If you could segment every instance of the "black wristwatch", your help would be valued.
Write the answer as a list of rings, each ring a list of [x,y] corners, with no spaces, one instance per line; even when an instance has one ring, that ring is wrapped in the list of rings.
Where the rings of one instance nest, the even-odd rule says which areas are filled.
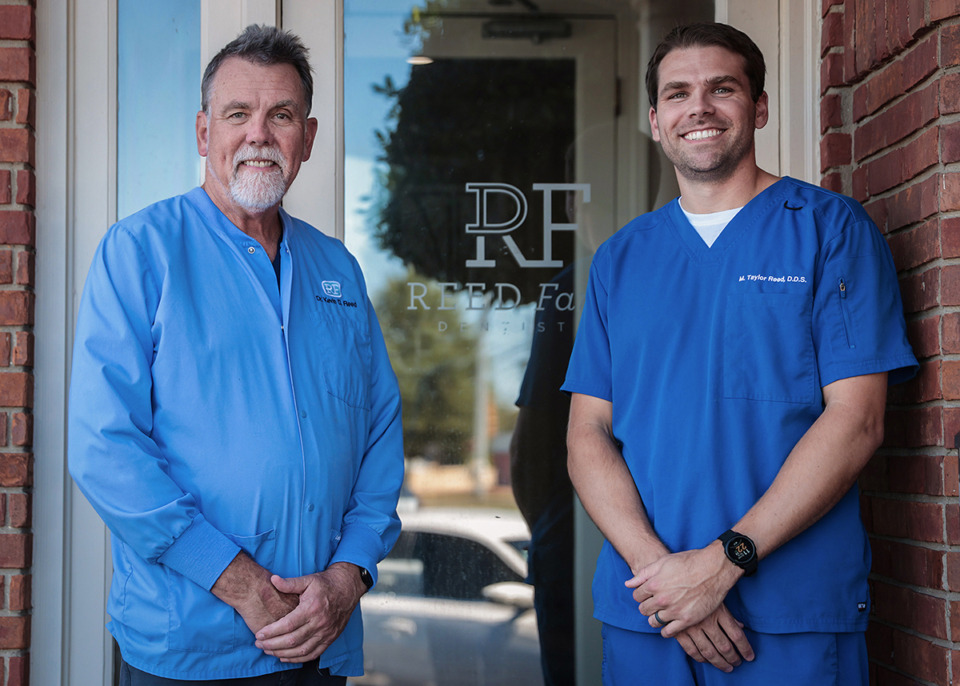
[[[756,572],[758,564],[755,544],[750,538],[733,530],[728,530],[717,538],[723,545],[725,554],[729,560],[744,570],[744,575],[749,576]]]
[[[373,586],[374,582],[371,574],[365,567],[358,566],[360,576],[361,580],[364,584],[368,590]]]

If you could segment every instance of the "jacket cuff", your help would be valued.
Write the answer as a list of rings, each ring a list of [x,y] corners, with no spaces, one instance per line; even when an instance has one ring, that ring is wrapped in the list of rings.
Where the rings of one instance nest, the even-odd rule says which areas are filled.
[[[182,532],[159,558],[158,562],[181,574],[206,590],[210,590],[223,572],[241,550],[239,546],[230,540],[198,514],[189,527]]]
[[[383,540],[379,534],[369,527],[361,524],[350,524],[343,529],[342,536],[336,551],[331,559],[330,564],[337,562],[347,562],[365,568],[371,575],[375,585],[378,577],[377,564],[385,556]]]

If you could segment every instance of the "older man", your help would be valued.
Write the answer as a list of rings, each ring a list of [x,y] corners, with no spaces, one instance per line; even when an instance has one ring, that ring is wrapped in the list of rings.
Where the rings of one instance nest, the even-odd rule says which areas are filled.
[[[202,109],[196,118],[197,150],[207,160],[204,186],[156,204],[115,224],[104,237],[89,273],[79,313],[70,397],[69,456],[71,475],[112,531],[114,576],[109,600],[110,628],[121,649],[121,684],[304,684],[341,683],[362,671],[360,597],[376,580],[376,566],[400,533],[396,507],[403,471],[399,392],[360,269],[342,245],[280,209],[280,201],[310,154],[318,123],[309,116],[313,85],[305,48],[296,37],[273,28],[250,26],[211,61],[202,81]]]

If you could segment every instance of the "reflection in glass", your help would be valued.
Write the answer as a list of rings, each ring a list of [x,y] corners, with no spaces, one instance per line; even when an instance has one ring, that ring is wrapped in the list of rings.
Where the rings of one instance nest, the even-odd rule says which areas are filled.
[[[575,58],[533,46],[531,34],[521,46],[489,36],[491,30],[515,30],[518,24],[387,8],[391,3],[349,2],[345,2],[346,244],[361,260],[401,386],[409,488],[416,506],[401,514],[405,529],[392,555],[382,563],[379,590],[365,598],[367,676],[357,683],[534,684],[543,682],[537,625],[527,557],[539,504],[524,508],[528,522],[516,511],[510,473],[543,486],[567,506],[550,509],[570,516],[572,490],[526,468],[542,469],[545,456],[519,455],[511,471],[510,447],[520,404],[540,406],[529,394],[558,383],[544,364],[572,338],[573,284],[569,275],[575,247],[575,226],[570,219],[570,199],[585,189],[571,186],[572,145],[577,133],[577,64]],[[563,640],[565,683],[572,683],[573,646],[571,585],[572,525],[567,526],[562,556],[539,563],[541,578],[564,577],[566,620],[554,627]],[[538,373],[525,369],[532,347],[539,351]],[[562,433],[566,412],[555,403],[550,407],[563,415],[551,430]],[[566,475],[562,454],[555,475]]]

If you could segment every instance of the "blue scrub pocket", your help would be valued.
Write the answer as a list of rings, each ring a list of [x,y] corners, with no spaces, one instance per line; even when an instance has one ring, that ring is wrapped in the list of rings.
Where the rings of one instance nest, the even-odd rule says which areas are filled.
[[[233,652],[241,645],[252,645],[254,637],[242,618],[234,609],[203,588],[175,572],[167,570],[169,613],[168,647],[172,651],[211,653],[219,654]],[[276,534],[275,529],[251,536],[226,535],[259,563],[269,569],[275,560]]]
[[[812,334],[812,302],[808,293],[740,292],[729,295],[726,308],[723,353],[723,393],[726,398],[808,404],[819,402],[816,359]]]

